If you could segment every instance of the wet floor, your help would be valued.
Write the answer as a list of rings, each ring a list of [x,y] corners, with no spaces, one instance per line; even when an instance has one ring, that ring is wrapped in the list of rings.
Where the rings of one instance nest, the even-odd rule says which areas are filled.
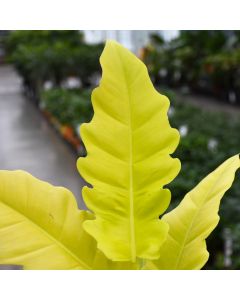
[[[21,80],[10,66],[0,66],[0,169],[6,169],[10,170],[21,169],[29,172],[40,179],[47,181],[55,185],[63,186],[71,190],[77,199],[80,208],[85,208],[81,196],[81,189],[84,183],[79,174],[76,168],[76,161],[77,157],[72,150],[61,138],[43,117],[35,105],[23,96],[21,89]]]

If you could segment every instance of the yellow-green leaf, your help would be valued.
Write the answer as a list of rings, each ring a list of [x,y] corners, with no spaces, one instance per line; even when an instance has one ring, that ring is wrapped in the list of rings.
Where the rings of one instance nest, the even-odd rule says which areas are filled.
[[[25,269],[106,269],[115,267],[96,249],[96,241],[84,231],[82,225],[83,221],[93,218],[91,214],[85,211],[81,211],[77,208],[77,204],[71,192],[64,188],[60,187],[56,187],[35,178],[26,172],[20,171],[0,171],[0,264],[14,264],[23,265]]]
[[[89,209],[95,213],[97,219],[84,222],[84,229],[97,240],[98,248],[102,250],[109,259],[121,261],[135,261],[137,257],[147,259],[157,259],[159,255],[159,250],[167,235],[168,225],[158,218],[169,205],[170,197],[170,191],[162,187],[172,181],[178,173],[180,168],[180,162],[170,156],[174,151],[179,141],[179,134],[177,130],[170,127],[167,115],[169,100],[154,89],[144,64],[129,51],[114,41],[109,41],[106,45],[100,60],[103,71],[103,76],[99,87],[94,90],[92,97],[94,116],[91,122],[81,126],[81,135],[87,150],[87,157],[78,159],[78,167],[81,174],[94,188],[84,187],[83,192],[83,197]]]
[[[219,221],[219,217],[218,212],[221,199],[226,191],[231,187],[236,171],[240,166],[238,154],[227,160],[198,184],[194,189],[187,194],[177,208],[165,215],[162,219],[170,225],[169,233],[166,241],[161,249],[161,254],[160,259],[156,262],[156,266],[160,269],[170,269],[174,270],[181,269],[201,269],[208,260],[209,254],[206,248],[206,244],[205,240],[217,225]]]

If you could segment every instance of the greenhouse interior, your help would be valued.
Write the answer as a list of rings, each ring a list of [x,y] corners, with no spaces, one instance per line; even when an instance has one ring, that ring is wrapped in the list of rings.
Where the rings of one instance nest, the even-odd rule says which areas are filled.
[[[106,76],[101,82],[102,72],[101,64],[106,63],[106,74],[110,70],[114,73],[117,69],[113,62],[105,63],[104,49],[106,41],[115,41],[127,49],[142,62],[146,65],[150,79],[156,91],[169,99],[168,119],[171,127],[177,129],[180,135],[180,141],[174,153],[168,153],[181,161],[181,169],[177,177],[163,184],[171,191],[171,203],[166,209],[166,214],[177,207],[186,194],[194,188],[204,178],[230,157],[239,154],[240,148],[240,31],[228,30],[103,30],[25,30],[7,31],[1,30],[0,38],[0,170],[23,170],[35,177],[56,186],[61,186],[69,189],[77,200],[78,209],[85,210],[94,208],[96,200],[83,201],[82,187],[95,185],[79,174],[76,164],[78,157],[87,157],[88,149],[83,140],[88,137],[88,144],[94,136],[101,143],[106,129],[98,128],[96,132],[91,134],[80,130],[82,124],[94,121],[94,113],[102,104],[93,108],[91,97],[97,102],[100,92],[95,92],[100,83],[107,79],[111,82],[115,82],[111,76]],[[240,269],[240,185],[237,178],[224,196],[219,209],[220,222],[206,240],[209,257],[203,269]],[[2,264],[9,268],[22,264],[10,259],[2,263],[0,246],[0,269]],[[150,153],[148,141],[142,138],[141,143],[143,151]],[[90,173],[84,165],[84,172],[89,172],[88,178],[95,175],[94,164],[88,160],[93,169]],[[104,178],[108,178],[104,167],[99,171]],[[111,87],[106,84],[105,89],[112,93],[116,87]],[[101,250],[108,248],[101,239]],[[119,105],[117,116],[125,109]],[[94,147],[89,146],[89,153],[95,153]],[[121,138],[121,134],[116,131],[115,139]],[[150,127],[149,134],[158,128]],[[124,177],[119,171],[119,181]],[[105,114],[102,110],[97,118]],[[89,232],[94,229],[89,224]],[[107,249],[104,254],[109,258]],[[111,167],[118,174],[117,168]],[[115,57],[113,52],[109,57]],[[101,93],[107,93],[103,88]]]

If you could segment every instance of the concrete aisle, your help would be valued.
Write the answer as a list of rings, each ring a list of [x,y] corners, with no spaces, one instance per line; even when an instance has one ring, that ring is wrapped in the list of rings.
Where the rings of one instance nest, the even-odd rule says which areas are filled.
[[[79,174],[76,168],[76,161],[77,157],[69,147],[62,140],[53,129],[41,115],[37,108],[21,94],[21,83],[20,79],[11,67],[7,66],[1,66],[0,69],[0,169],[6,169],[10,170],[19,169],[25,170],[29,172],[40,179],[47,181],[53,184],[66,187],[72,191],[77,199],[80,207],[84,208],[81,196],[81,189],[84,183]]]

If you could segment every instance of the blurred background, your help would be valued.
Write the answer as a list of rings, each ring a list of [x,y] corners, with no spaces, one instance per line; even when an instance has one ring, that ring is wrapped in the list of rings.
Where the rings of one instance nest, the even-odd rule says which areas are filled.
[[[114,30],[104,31],[1,31],[0,32],[0,169],[24,169],[40,179],[69,188],[76,196],[80,208],[85,208],[81,195],[81,188],[84,184],[76,169],[76,160],[78,156],[86,154],[78,130],[81,123],[89,121],[93,113],[90,100],[91,91],[98,83],[101,76],[99,57],[103,49],[106,39],[115,39],[135,53],[146,63],[155,88],[170,98],[171,104],[169,115],[171,125],[179,130],[181,135],[181,142],[174,156],[179,157],[183,165],[180,174],[169,186],[172,192],[172,202],[169,210],[176,206],[186,193],[195,186],[198,182],[227,158],[240,152],[240,31],[161,31],[157,30],[135,31]],[[210,259],[206,266],[207,269],[240,269],[240,185],[237,179],[231,190],[226,194],[220,208],[221,222],[207,241],[210,254]]]

